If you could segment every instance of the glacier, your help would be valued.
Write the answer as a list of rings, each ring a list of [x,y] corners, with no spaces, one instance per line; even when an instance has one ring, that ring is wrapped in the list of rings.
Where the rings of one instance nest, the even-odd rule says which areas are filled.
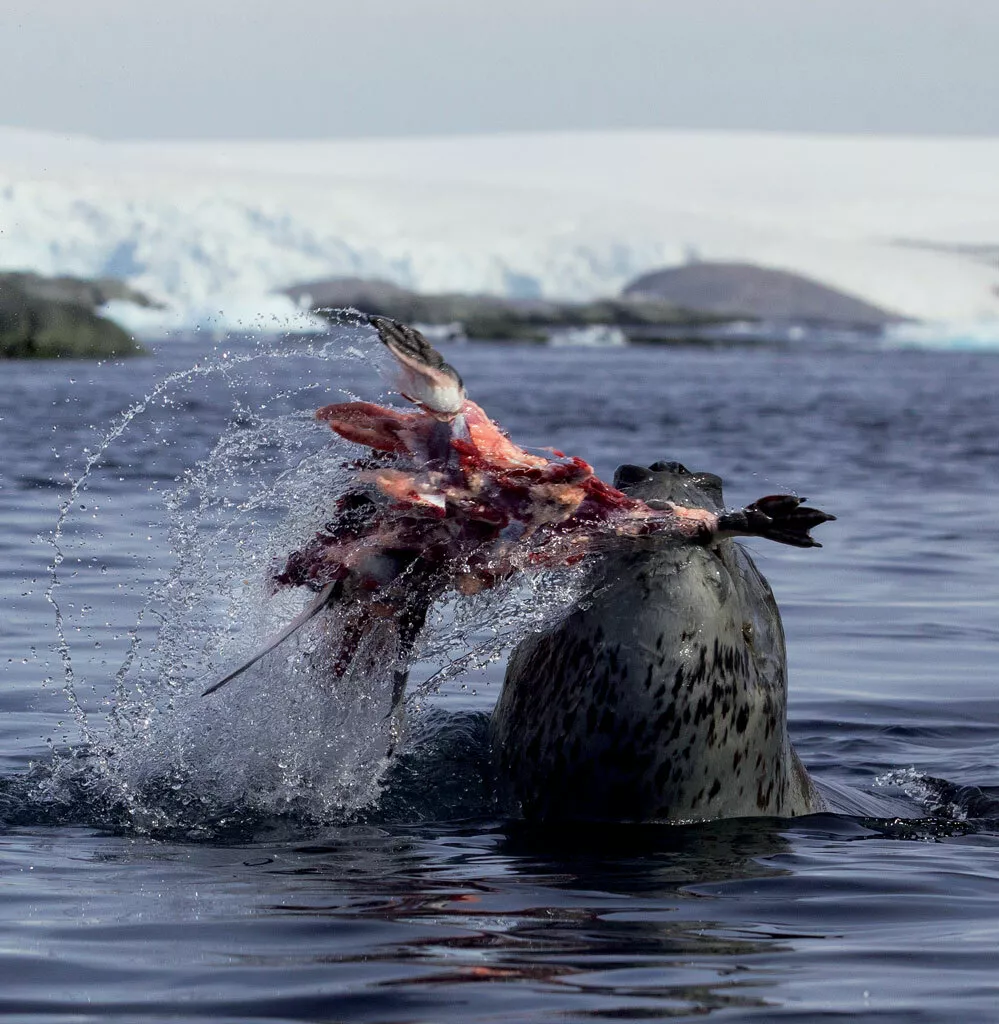
[[[310,329],[315,323],[276,290],[293,283],[328,276],[378,277],[423,292],[452,291],[581,299],[613,294],[638,273],[696,258],[746,261],[802,273],[909,318],[984,326],[999,323],[999,139],[922,138],[664,130],[548,133],[335,141],[127,142],[0,128],[0,269],[123,278],[166,306],[158,313],[115,305],[107,312],[141,335],[199,325],[227,329]]]

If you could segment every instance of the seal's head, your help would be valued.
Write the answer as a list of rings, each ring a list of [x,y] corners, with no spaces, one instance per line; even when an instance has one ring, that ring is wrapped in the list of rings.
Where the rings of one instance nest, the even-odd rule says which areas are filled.
[[[494,752],[503,795],[527,817],[539,821],[592,820],[683,821],[762,814],[784,815],[810,813],[823,806],[789,742],[786,724],[787,673],[784,634],[772,591],[746,551],[729,537],[759,523],[758,533],[801,547],[813,545],[807,527],[829,517],[788,496],[769,496],[738,512],[725,511],[721,478],[711,473],[692,472],[677,461],[658,461],[647,467],[629,464],[617,468],[614,487],[654,509],[682,508],[713,514],[723,529],[696,537],[648,535],[609,547],[589,590],[562,620],[522,641],[511,657],[491,726]]]
[[[614,486],[633,497],[642,499],[648,503],[667,502],[687,508],[701,508],[715,512],[721,511],[723,506],[723,485],[720,477],[712,473],[692,472],[679,462],[662,460],[645,467],[626,463],[617,469],[614,476]]]

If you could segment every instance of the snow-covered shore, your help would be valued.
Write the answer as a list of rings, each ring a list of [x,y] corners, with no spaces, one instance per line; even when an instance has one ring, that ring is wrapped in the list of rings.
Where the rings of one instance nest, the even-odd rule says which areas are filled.
[[[31,269],[42,273],[122,277],[170,307],[162,319],[169,326],[283,325],[295,313],[290,301],[269,293],[293,282],[335,275],[384,278],[417,290],[583,298],[612,294],[639,273],[690,258],[746,261],[803,273],[899,314],[930,321],[999,322],[999,267],[966,247],[999,246],[999,139],[902,138],[665,131],[536,134],[326,142],[107,142],[0,128],[0,269]]]

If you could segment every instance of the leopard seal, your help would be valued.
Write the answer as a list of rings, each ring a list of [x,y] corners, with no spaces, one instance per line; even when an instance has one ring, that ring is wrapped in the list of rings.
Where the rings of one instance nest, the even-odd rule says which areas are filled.
[[[597,586],[560,625],[523,643],[514,654],[493,722],[493,743],[507,788],[529,817],[685,820],[755,813],[797,815],[821,804],[787,739],[785,642],[773,594],[732,536],[757,536],[800,547],[818,546],[809,531],[833,517],[791,495],[768,495],[739,510],[725,511],[718,477],[690,473],[677,463],[621,467],[612,487],[584,459],[552,449],[541,455],[520,447],[467,395],[460,376],[416,329],[381,316],[367,319],[395,360],[395,390],[417,409],[406,412],[364,401],[337,402],[317,410],[316,417],[344,440],[369,448],[368,455],[343,467],[353,471],[351,487],[336,496],[325,523],[274,568],[272,588],[301,587],[315,595],[297,617],[246,661],[202,691],[212,696],[314,619],[321,617],[320,660],[333,681],[363,675],[392,697],[384,717],[386,758],[395,753],[408,674],[428,610],[445,595],[472,596],[532,571],[588,564],[603,568]]]
[[[787,667],[784,630],[772,590],[746,551],[732,539],[713,537],[705,544],[654,537],[606,555],[592,589],[559,624],[523,639],[510,658],[501,695],[491,717],[490,734],[501,794],[528,819],[545,822],[598,820],[679,822],[757,815],[796,816],[828,809],[790,743],[787,727]],[[658,462],[647,468],[625,464],[616,471],[614,485],[633,497],[723,513],[722,480],[711,473],[691,473],[678,462]]]

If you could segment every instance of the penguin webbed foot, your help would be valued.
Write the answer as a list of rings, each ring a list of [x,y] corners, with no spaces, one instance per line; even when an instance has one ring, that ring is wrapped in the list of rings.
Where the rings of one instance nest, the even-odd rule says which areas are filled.
[[[719,532],[749,536],[757,536],[799,548],[822,547],[810,534],[810,530],[826,522],[836,520],[835,516],[803,504],[806,499],[790,495],[768,495],[737,511],[722,513],[719,518]]]

